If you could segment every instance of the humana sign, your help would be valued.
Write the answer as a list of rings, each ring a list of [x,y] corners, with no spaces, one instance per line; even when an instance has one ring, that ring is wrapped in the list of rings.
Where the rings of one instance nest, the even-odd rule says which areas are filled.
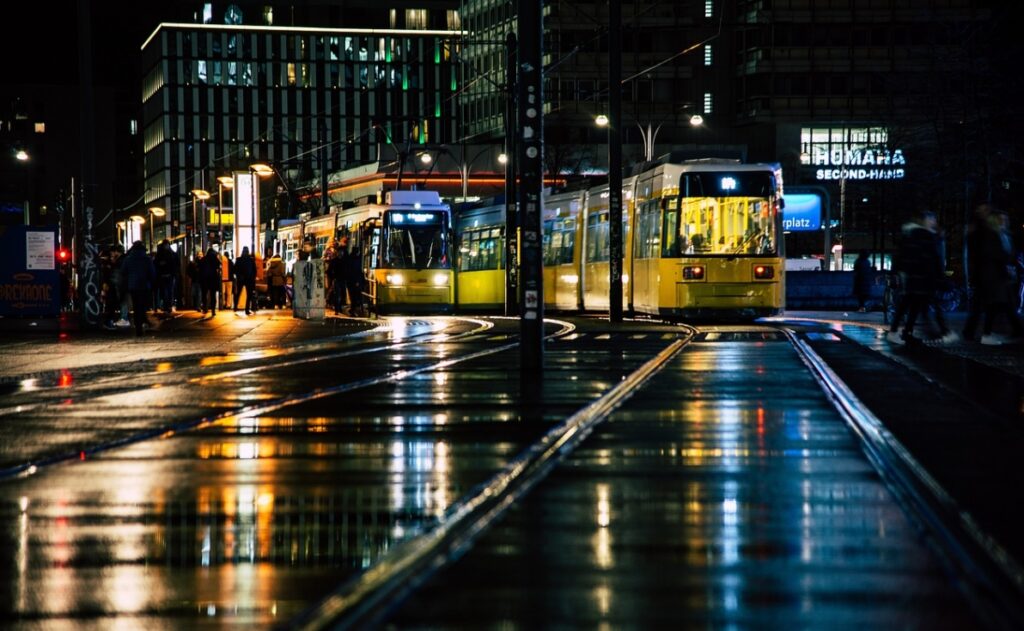
[[[819,147],[814,150],[811,162],[813,166],[827,167],[816,169],[816,179],[821,180],[850,179],[902,179],[905,175],[905,157],[901,149],[890,150],[885,148],[832,148]]]

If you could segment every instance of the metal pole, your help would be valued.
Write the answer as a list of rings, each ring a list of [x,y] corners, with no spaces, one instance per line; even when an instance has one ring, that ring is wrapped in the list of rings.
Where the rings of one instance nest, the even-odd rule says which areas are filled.
[[[543,25],[542,0],[519,0],[518,29],[521,42],[519,53],[518,115],[520,123],[519,134],[519,163],[521,170],[519,197],[519,208],[521,212],[521,263],[523,294],[521,313],[521,370],[534,376],[530,381],[536,381],[543,367],[543,308],[542,229],[543,143],[543,102],[542,45]]]
[[[621,322],[623,317],[623,294],[622,272],[623,256],[622,211],[621,82],[621,6],[619,0],[609,0],[609,42],[608,46],[609,64],[609,101],[610,123],[608,132],[609,166],[609,223],[610,257],[609,270],[610,274],[609,319],[612,323]]]
[[[327,151],[328,147],[325,135],[326,135],[324,123],[320,121],[319,130],[320,145],[318,155],[318,159],[321,178],[321,215],[326,216],[329,212],[330,208],[329,197],[329,176],[327,160]]]
[[[505,237],[505,315],[511,317],[518,312],[517,247],[516,176],[517,155],[516,140],[518,132],[516,99],[517,89],[517,41],[515,33],[507,34],[507,56],[505,126],[506,158],[505,173],[505,202],[506,206]]]
[[[223,186],[219,180],[218,182],[218,243],[223,251]]]

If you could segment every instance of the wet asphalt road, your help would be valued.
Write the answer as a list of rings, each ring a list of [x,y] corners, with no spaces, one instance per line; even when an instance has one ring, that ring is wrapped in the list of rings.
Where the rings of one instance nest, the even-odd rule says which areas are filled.
[[[514,343],[519,323],[500,319],[410,318],[352,335],[226,354],[194,352],[111,371],[106,367],[46,371],[5,383],[0,422],[0,619],[10,628],[265,628],[289,622],[340,584],[444,518],[445,512],[554,424],[602,395],[684,332],[675,327],[639,322],[609,333],[593,321],[551,322],[544,377],[528,396],[522,391]],[[393,615],[396,626],[568,625],[657,626],[831,625],[966,628],[975,620],[914,524],[868,463],[856,441],[784,339],[769,327],[709,329],[615,415],[464,558]]]
[[[510,347],[518,322],[428,318],[391,321],[389,328],[319,345],[162,362],[123,374],[108,373],[80,380],[60,372],[35,377],[4,397],[2,459],[6,474],[0,503],[2,591],[0,615],[13,627],[188,628],[231,625],[266,627],[289,619],[347,577],[369,565],[397,542],[430,526],[454,500],[498,469],[506,460],[549,426],[599,395],[677,333],[671,330],[623,345],[604,344],[595,349],[577,348],[571,339],[547,353],[548,374],[559,376],[543,386],[543,404],[521,402],[516,350]],[[493,354],[462,360],[471,354],[496,350]]]

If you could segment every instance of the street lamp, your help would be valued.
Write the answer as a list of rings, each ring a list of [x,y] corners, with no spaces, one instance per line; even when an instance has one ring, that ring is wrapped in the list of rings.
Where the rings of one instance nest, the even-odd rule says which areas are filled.
[[[166,212],[163,208],[154,206],[147,209],[148,214],[150,215],[150,220],[149,224],[150,228],[150,249],[155,251],[154,226],[154,217],[162,217],[166,215]]]
[[[141,226],[147,222],[142,215],[131,215],[129,219],[130,234],[129,238],[133,245],[136,240],[142,241]]]
[[[222,176],[217,177],[218,187],[218,237],[222,249],[224,240],[223,221],[223,208],[224,210],[223,193],[224,189],[232,190],[234,183],[234,179],[230,176]]]
[[[23,149],[19,149],[15,154],[16,159],[20,161],[28,161],[30,157],[28,153]]]
[[[191,254],[194,257],[196,253],[196,242],[199,231],[199,227],[197,215],[197,201],[203,201],[205,203],[211,196],[209,192],[203,189],[194,189],[191,191],[192,199],[192,223],[193,231],[192,235]]]

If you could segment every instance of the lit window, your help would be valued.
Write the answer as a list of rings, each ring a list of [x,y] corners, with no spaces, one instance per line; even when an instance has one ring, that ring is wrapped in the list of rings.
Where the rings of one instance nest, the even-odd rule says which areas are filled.
[[[705,114],[711,114],[713,102],[712,101],[712,93],[706,92],[704,95],[704,105],[703,109]]]
[[[268,26],[273,26],[273,7],[265,6],[263,12],[263,16],[264,24]]]
[[[132,119],[130,122],[130,134],[133,136],[137,135],[138,131],[138,123],[136,119]]]
[[[208,24],[212,23],[212,3],[204,3],[203,7],[202,18],[202,24]]]
[[[705,0],[705,17],[713,17],[713,10],[714,0]]]
[[[704,46],[704,66],[712,66],[712,45],[709,44]]]
[[[34,125],[34,129],[35,133],[45,133],[45,123],[43,122],[36,122]]]

